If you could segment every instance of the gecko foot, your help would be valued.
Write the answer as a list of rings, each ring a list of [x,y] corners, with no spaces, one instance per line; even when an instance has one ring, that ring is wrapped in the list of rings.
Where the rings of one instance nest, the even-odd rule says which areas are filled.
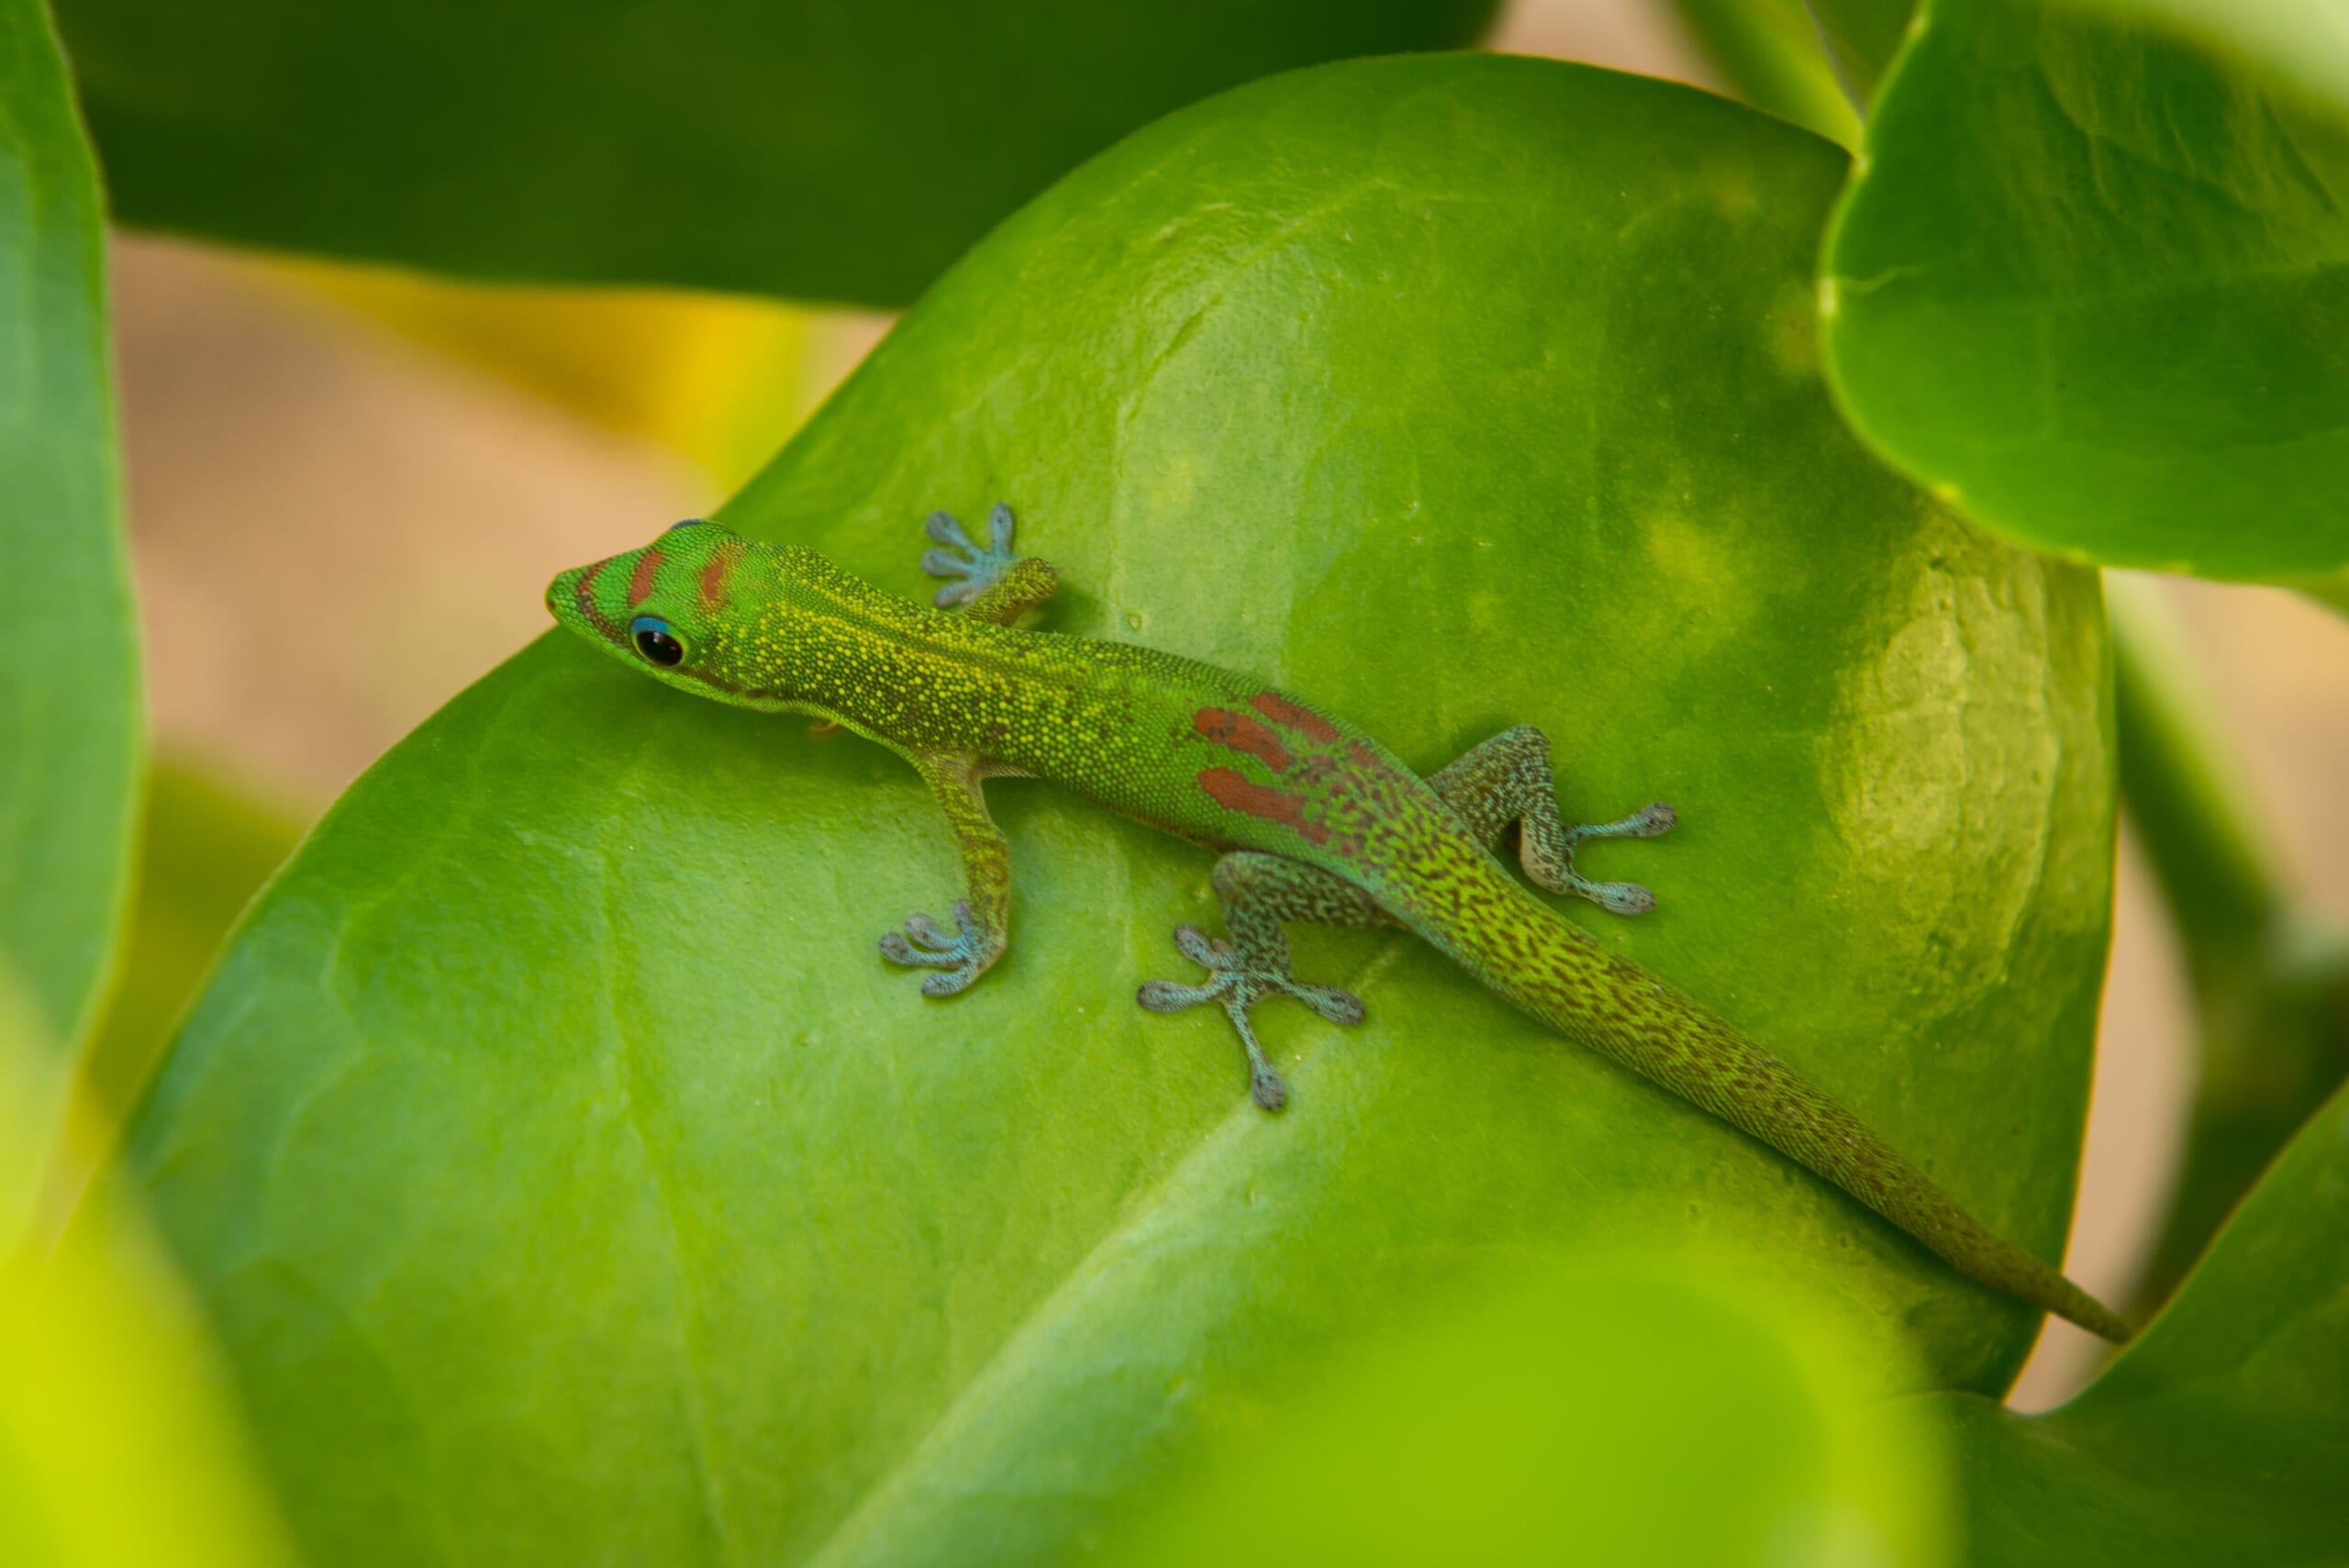
[[[1653,893],[1637,883],[1597,881],[1584,877],[1572,867],[1572,851],[1576,845],[1592,839],[1617,838],[1655,838],[1670,830],[1677,822],[1677,814],[1672,806],[1657,801],[1619,820],[1601,824],[1568,824],[1564,827],[1563,840],[1565,861],[1550,875],[1537,878],[1553,892],[1574,894],[1588,899],[1619,915],[1636,916],[1650,912],[1656,905]]]
[[[941,996],[956,995],[972,985],[1001,951],[1001,945],[973,923],[969,901],[960,899],[953,907],[957,933],[950,935],[926,914],[918,912],[907,918],[903,932],[887,932],[879,939],[879,951],[885,961],[904,966],[930,968],[941,972],[926,976],[919,987],[926,995]]]
[[[1138,1003],[1149,1011],[1170,1013],[1212,1001],[1221,1005],[1240,1035],[1249,1061],[1252,1098],[1265,1111],[1276,1110],[1286,1102],[1285,1085],[1262,1048],[1250,1021],[1249,1009],[1260,997],[1276,993],[1296,998],[1332,1023],[1351,1025],[1362,1022],[1365,1011],[1359,998],[1344,989],[1304,984],[1282,968],[1251,966],[1229,942],[1209,938],[1193,926],[1178,926],[1174,938],[1180,951],[1210,972],[1208,981],[1195,986],[1163,980],[1145,983],[1137,993]]]
[[[956,517],[942,510],[931,514],[925,523],[925,531],[941,548],[926,551],[921,560],[922,570],[934,576],[953,579],[934,595],[933,604],[943,609],[974,598],[996,583],[1017,560],[1011,550],[1015,524],[1012,512],[1007,504],[997,503],[987,516],[989,544],[983,548],[971,539]]]

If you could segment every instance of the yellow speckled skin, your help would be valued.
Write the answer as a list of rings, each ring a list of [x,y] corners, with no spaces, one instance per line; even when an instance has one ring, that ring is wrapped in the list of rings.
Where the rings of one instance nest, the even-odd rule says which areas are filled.
[[[928,780],[962,847],[969,885],[952,933],[918,914],[881,944],[892,961],[933,970],[922,989],[941,995],[966,988],[1004,951],[1009,925],[1009,855],[983,803],[984,779],[1013,773],[1045,779],[1153,827],[1226,852],[1215,874],[1233,943],[1178,931],[1178,945],[1214,973],[1206,985],[1145,984],[1141,1003],[1162,1011],[1213,1000],[1225,1006],[1249,1051],[1259,1103],[1275,1109],[1286,1093],[1248,1028],[1247,1006],[1277,990],[1342,1023],[1361,1018],[1361,1004],[1346,993],[1298,984],[1289,973],[1283,921],[1407,925],[1515,1006],[1767,1143],[1865,1203],[1966,1274],[2117,1340],[2128,1336],[2122,1320],[2050,1266],[1998,1237],[1847,1112],[1726,1023],[1581,935],[1510,875],[1490,849],[1512,822],[1522,827],[1522,862],[1538,882],[1635,914],[1648,905],[1644,889],[1583,881],[1569,864],[1577,837],[1654,835],[1673,820],[1662,806],[1597,829],[1559,825],[1545,740],[1530,728],[1507,732],[1427,781],[1344,721],[1230,672],[1153,650],[1015,628],[1019,614],[1051,595],[1057,578],[1042,561],[1008,554],[1009,514],[997,509],[994,550],[974,547],[950,519],[933,518],[931,536],[965,555],[925,559],[934,574],[968,578],[932,608],[874,589],[807,550],[751,542],[713,523],[684,523],[642,549],[559,574],[546,600],[556,619],[659,680],[734,705],[832,720],[901,754]]]

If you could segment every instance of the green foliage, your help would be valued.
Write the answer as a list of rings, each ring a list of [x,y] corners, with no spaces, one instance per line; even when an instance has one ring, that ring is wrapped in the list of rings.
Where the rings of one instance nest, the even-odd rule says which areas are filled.
[[[2349,572],[2349,39],[2337,6],[2167,0],[2162,8],[2012,0],[1924,0],[1916,30],[1876,102],[1860,172],[1830,233],[1824,267],[1830,373],[1856,428],[1900,467],[1987,526],[2036,546],[2087,559],[2231,577],[2288,580]]]
[[[131,223],[250,243],[517,280],[679,284],[901,306],[996,221],[1071,166],[1152,118],[1213,91],[1272,72],[1345,56],[1465,45],[1484,28],[1495,0],[1198,0],[1178,6],[1047,0],[942,6],[932,0],[502,0],[319,6],[313,0],[227,0],[196,7],[149,0],[60,0],[117,213]]]
[[[11,657],[0,660],[0,966],[17,976],[39,1017],[41,1058],[26,1064],[24,1137],[48,1142],[72,1053],[96,1008],[123,901],[141,735],[135,647],[120,522],[108,368],[101,204],[61,60],[39,0],[0,0],[0,579],[7,583]],[[0,1253],[14,1240],[21,1195],[0,1184]]]
[[[1139,1013],[1135,984],[1181,970],[1168,928],[1211,916],[1206,855],[1017,781],[995,788],[1022,873],[1012,956],[968,996],[930,1004],[872,951],[877,933],[955,895],[953,857],[913,775],[882,751],[672,693],[564,639],[528,649],[387,756],[322,823],[238,936],[161,1080],[134,1151],[164,1226],[214,1312],[295,1527],[320,1562],[415,1562],[453,1539],[493,1559],[963,1561],[1067,1556],[1292,1387],[1334,1341],[1420,1311],[1462,1281],[1627,1240],[1731,1260],[1754,1284],[1847,1298],[1849,1354],[1877,1380],[1996,1390],[2020,1360],[2032,1321],[1754,1144],[1533,1027],[1401,937],[1319,933],[1300,941],[1302,965],[1365,994],[1372,1021],[1342,1035],[1296,1011],[1265,1018],[1295,1098],[1278,1119],[1255,1111],[1223,1021]],[[2095,581],[1975,533],[1872,462],[1840,425],[1816,372],[1809,264],[1844,162],[1828,145],[1703,94],[1576,67],[1465,56],[1339,66],[1257,84],[1155,126],[1053,189],[958,266],[724,518],[913,591],[922,513],[1011,498],[1072,584],[1052,624],[1212,658],[1330,701],[1427,768],[1519,719],[1557,738],[1569,811],[1605,816],[1661,795],[1685,814],[1673,840],[1594,851],[1663,896],[1644,921],[1569,916],[1776,1045],[2025,1245],[2056,1251],[2077,1139],[2106,917],[2111,780]]]
[[[0,1562],[69,1564],[286,1561],[252,1458],[316,1563],[1335,1560],[2096,1564],[2319,1561],[2341,1545],[2329,1490],[2349,1467],[2349,1099],[2319,1110],[2144,1337],[2070,1407],[2029,1419],[1996,1407],[2034,1324],[1762,1148],[1529,1024],[1399,935],[1300,932],[1299,967],[1367,996],[1359,1029],[1265,1009],[1293,1105],[1260,1115],[1222,1019],[1141,1014],[1134,985],[1186,971],[1166,932],[1213,916],[1205,854],[1016,780],[993,791],[1021,870],[1013,954],[969,996],[925,1003],[872,938],[955,895],[954,859],[912,774],[878,749],[688,699],[553,638],[493,673],[371,770],[290,862],[227,949],[139,1118],[128,1169],[220,1340],[214,1348],[122,1195],[102,1187],[50,1257],[13,1244],[109,968],[126,976],[83,1070],[85,1105],[118,1108],[290,828],[183,771],[158,771],[130,943],[112,960],[139,746],[108,407],[96,189],[54,41],[34,0],[0,0],[0,528],[20,656],[0,666]],[[1865,149],[1865,160],[1704,94],[1585,69],[1465,55],[1326,65],[1152,117],[1280,66],[1472,38],[1491,0],[1150,6],[1046,0],[339,6],[61,0],[118,212],[130,222],[495,277],[692,284],[892,304],[937,287],[725,518],[915,592],[921,515],[1009,499],[1070,583],[1048,624],[1194,653],[1329,701],[1427,768],[1519,720],[1553,735],[1570,816],[1675,801],[1674,836],[1586,851],[1663,898],[1642,921],[1566,916],[1770,1043],[2024,1246],[2060,1251],[2105,938],[2115,777],[2108,637],[2093,574],[2024,549],[2349,587],[2345,220],[2349,48],[2327,1],[1824,0],[1676,0],[1728,72],[1768,110]],[[2125,784],[2188,940],[2212,1059],[2163,1284],[2341,1071],[2349,950],[2305,919],[2144,624],[2124,620],[2118,668]]]
[[[1692,1266],[1675,1274],[1640,1263],[1578,1267],[1520,1283],[1497,1300],[1472,1302],[1344,1357],[1339,1377],[1245,1441],[1106,1558],[1150,1564],[1278,1568],[1308,1562],[1363,1565],[1604,1563],[1612,1568],[1809,1564],[1920,1568],[1954,1561],[1937,1429],[1909,1403],[1880,1400],[1840,1337],[1841,1311],[1827,1300],[1757,1300],[1748,1281]]]
[[[293,1561],[227,1402],[197,1312],[128,1204],[113,1194],[90,1204],[63,1245],[46,1258],[0,1243],[0,1561],[14,1568],[139,1568],[163,1562],[193,1568],[277,1568]],[[42,1082],[50,1055],[37,1000],[0,959],[0,1192],[24,1189],[36,1176],[42,1145],[28,1133],[50,1110],[28,1099],[27,1085]]]
[[[2342,1093],[2314,1117],[2224,1231],[2165,1315],[2076,1401],[2042,1418],[2021,1418],[1971,1395],[1941,1395],[1919,1401],[1946,1422],[1967,1496],[1967,1530],[1975,1561],[2017,1568],[2153,1568],[2215,1563],[2310,1563],[2339,1562],[2344,1540],[2340,1484],[2349,1452],[2349,1257],[2333,1240],[2349,1229],[2349,1093]]]

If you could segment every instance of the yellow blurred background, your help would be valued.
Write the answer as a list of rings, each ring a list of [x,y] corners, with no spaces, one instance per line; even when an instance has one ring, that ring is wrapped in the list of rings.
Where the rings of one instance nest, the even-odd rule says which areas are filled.
[[[250,880],[367,764],[453,694],[542,630],[542,583],[558,567],[636,544],[657,526],[711,508],[765,461],[888,328],[886,317],[707,296],[463,288],[398,272],[281,261],[125,236],[114,259],[135,557],[158,748],[173,763],[157,795],[153,854],[193,841]],[[2283,856],[2319,906],[2349,920],[2349,837],[2338,820],[2349,790],[2349,624],[2280,591],[2167,584]],[[2125,1299],[2164,1207],[2191,1084],[2185,986],[2160,907],[2132,851],[2123,851],[2115,950],[2071,1272],[2106,1299]],[[1508,8],[1495,46],[1716,84],[1666,11],[1646,0],[1526,0]],[[151,898],[140,907],[140,951],[163,954],[151,992],[117,1005],[123,1038],[157,1033],[205,959],[210,911],[161,907]],[[2026,1373],[2015,1402],[2032,1409],[2058,1401],[2095,1369],[2094,1342],[2057,1324]]]

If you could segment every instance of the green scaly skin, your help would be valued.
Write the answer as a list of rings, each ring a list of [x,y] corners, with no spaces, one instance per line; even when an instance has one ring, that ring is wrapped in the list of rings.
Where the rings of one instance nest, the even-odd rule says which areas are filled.
[[[903,755],[929,784],[960,844],[968,884],[952,931],[918,913],[880,943],[887,960],[929,971],[921,989],[936,996],[964,990],[1006,951],[1009,911],[1009,851],[982,795],[989,776],[1038,776],[1151,826],[1221,851],[1214,876],[1230,940],[1179,928],[1176,945],[1209,972],[1201,984],[1145,984],[1138,999],[1154,1011],[1220,1004],[1241,1034],[1258,1104],[1277,1109],[1286,1091],[1250,1027],[1248,1008],[1264,995],[1288,995],[1340,1024],[1360,1021],[1363,1005],[1345,991],[1301,984],[1290,973],[1285,922],[1407,926],[1514,1006],[1766,1143],[1870,1207],[1966,1275],[2120,1342],[2127,1325],[2055,1270],[1996,1235],[1847,1112],[1726,1023],[1581,935],[1510,875],[1492,849],[1517,824],[1524,869],[1534,883],[1635,915],[1653,906],[1645,888],[1585,880],[1571,866],[1574,845],[1589,837],[1653,837],[1673,824],[1661,804],[1596,828],[1559,820],[1546,738],[1530,726],[1505,732],[1424,781],[1376,741],[1338,718],[1243,676],[1163,651],[1014,627],[1057,586],[1051,566],[1010,551],[1011,516],[997,506],[984,547],[941,512],[930,519],[926,569],[951,581],[930,607],[876,590],[807,550],[751,542],[710,522],[680,523],[650,546],[558,575],[546,598],[557,620],[659,680],[740,707],[816,716]]]

